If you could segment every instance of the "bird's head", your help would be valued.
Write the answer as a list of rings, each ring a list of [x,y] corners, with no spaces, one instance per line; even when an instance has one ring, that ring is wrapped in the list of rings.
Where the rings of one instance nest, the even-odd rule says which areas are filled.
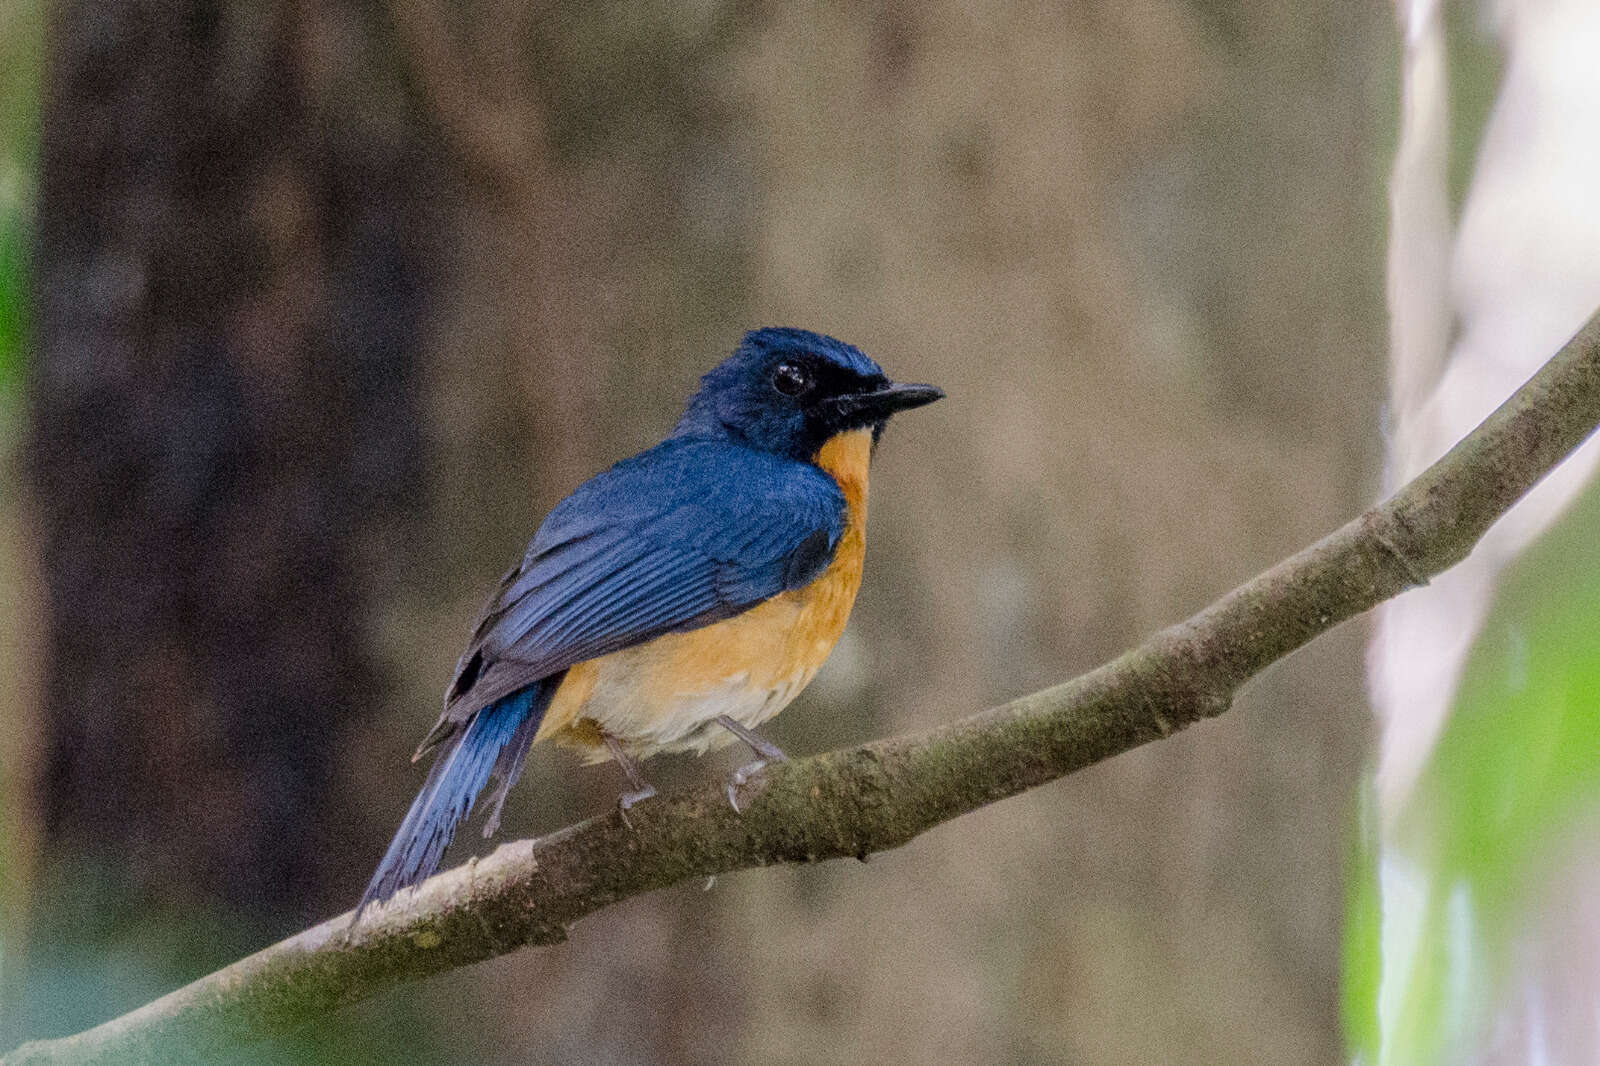
[[[754,448],[808,461],[836,434],[869,428],[877,439],[893,413],[935,402],[945,394],[932,385],[893,383],[875,362],[853,346],[833,338],[802,329],[771,327],[748,332],[735,352],[703,377],[673,435],[680,438],[729,437]]]

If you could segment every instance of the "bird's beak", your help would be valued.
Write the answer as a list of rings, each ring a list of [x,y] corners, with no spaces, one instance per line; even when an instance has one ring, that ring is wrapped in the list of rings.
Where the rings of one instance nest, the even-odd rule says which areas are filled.
[[[945,394],[941,389],[927,384],[893,383],[881,389],[839,397],[832,401],[840,415],[853,420],[879,421],[895,413],[923,406],[944,398]]]

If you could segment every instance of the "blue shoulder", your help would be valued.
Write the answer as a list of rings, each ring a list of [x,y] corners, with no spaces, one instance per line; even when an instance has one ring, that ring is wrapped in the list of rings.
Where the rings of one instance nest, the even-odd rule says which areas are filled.
[[[646,536],[661,546],[680,538],[686,546],[711,552],[721,561],[768,559],[820,532],[831,549],[844,529],[845,501],[837,483],[817,467],[722,440],[669,440],[617,464],[580,486],[550,513],[530,544],[525,562],[567,542],[599,536]]]

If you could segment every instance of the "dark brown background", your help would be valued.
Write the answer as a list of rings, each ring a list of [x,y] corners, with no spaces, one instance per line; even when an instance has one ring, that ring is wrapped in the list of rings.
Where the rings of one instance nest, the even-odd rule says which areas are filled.
[[[18,834],[8,861],[28,910],[25,979],[12,974],[13,1028],[35,1036],[88,1024],[353,902],[421,777],[406,757],[430,721],[471,615],[547,509],[584,476],[664,433],[695,379],[755,324],[801,324],[857,342],[896,375],[942,384],[950,400],[896,423],[876,462],[869,571],[852,627],[822,676],[771,732],[798,753],[936,723],[1088,668],[1335,525],[1374,491],[1381,373],[1381,162],[1391,106],[1392,35],[1384,8],[1329,0],[1027,4],[330,3],[79,2],[52,11],[41,157],[27,504],[15,533],[43,664],[11,685],[33,707],[5,753]],[[334,1019],[264,1061],[1341,1063],[1337,989],[1342,881],[1366,728],[1357,631],[1347,630],[1268,673],[1224,720],[955,823],[872,863],[750,873],[621,905],[579,925],[570,943],[450,975]],[[505,833],[542,832],[611,801],[619,775],[542,752],[510,803]],[[726,772],[715,759],[657,764],[661,784]]]

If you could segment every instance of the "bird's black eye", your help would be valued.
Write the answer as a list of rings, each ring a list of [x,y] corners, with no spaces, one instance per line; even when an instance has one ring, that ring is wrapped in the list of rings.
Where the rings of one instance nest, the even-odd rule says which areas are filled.
[[[793,362],[783,362],[773,372],[772,381],[774,388],[783,395],[793,397],[807,390],[811,384],[811,376],[803,366]]]

